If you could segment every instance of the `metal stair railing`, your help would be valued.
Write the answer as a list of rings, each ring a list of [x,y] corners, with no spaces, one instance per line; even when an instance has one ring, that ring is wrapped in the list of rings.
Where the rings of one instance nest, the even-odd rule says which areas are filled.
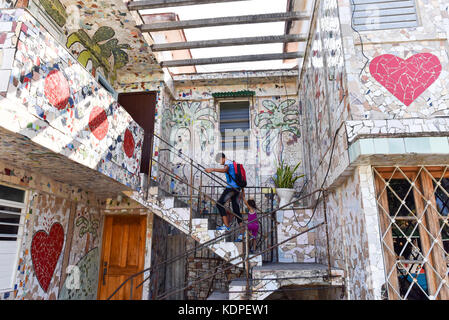
[[[216,187],[227,188],[227,182],[214,174],[205,172],[205,167],[184,154],[180,151],[176,151],[174,147],[163,139],[155,134],[152,136],[168,146],[164,151],[168,151],[178,156],[186,162],[190,167],[190,179],[183,179],[175,173],[166,165],[161,162],[159,158],[150,157],[150,171],[154,163],[157,163],[159,171],[188,186],[190,195],[184,196],[189,198],[190,213],[189,230],[190,236],[192,232],[193,205],[193,199],[196,198],[200,201],[204,198],[209,200],[216,205],[227,209],[210,196],[202,192],[202,182],[204,177],[208,177],[212,181],[216,183]],[[275,239],[274,244],[258,253],[250,255],[247,249],[248,238],[247,225],[249,224],[247,220],[243,220],[242,225],[225,232],[218,236],[201,244],[192,250],[189,250],[180,255],[166,260],[148,268],[129,276],[106,300],[110,300],[128,281],[132,284],[130,289],[131,297],[134,289],[134,284],[135,278],[146,272],[150,272],[150,276],[141,281],[135,288],[136,290],[151,278],[151,274],[156,268],[178,260],[184,258],[190,254],[214,244],[223,238],[231,235],[238,230],[244,227],[245,244],[243,252],[239,255],[224,262],[229,263],[239,259],[235,265],[242,265],[246,272],[247,284],[247,294],[250,294],[249,278],[251,277],[250,270],[250,261],[256,257],[276,248],[280,245],[300,235],[310,231],[327,223],[322,222],[280,243]],[[318,189],[304,196],[302,196],[279,208],[273,209],[268,212],[261,212],[258,208],[256,211],[258,215],[256,220],[260,221],[265,218],[272,220],[274,225],[273,232],[277,229],[277,225],[279,224],[273,216],[275,212],[291,206],[301,200],[323,191],[322,189]],[[195,176],[200,172],[200,187],[195,187]],[[147,199],[149,192],[150,183],[148,183],[145,194],[145,198]],[[230,211],[231,216],[238,217],[234,212]],[[196,190],[197,196],[193,195]],[[232,265],[226,269],[229,269],[234,266]],[[197,171],[193,172],[194,167]],[[149,180],[153,180],[151,176]],[[239,190],[232,188],[238,192]],[[315,209],[318,204],[316,202]],[[227,270],[223,269],[220,272]],[[329,277],[331,276],[329,270]]]
[[[151,274],[155,269],[164,265],[186,257],[196,251],[214,244],[223,238],[235,231],[240,228],[230,230],[225,232],[219,236],[212,239],[201,244],[193,250],[189,250],[182,254],[171,258],[149,267],[130,276],[126,279],[120,285],[107,299],[108,301],[128,282],[146,272],[150,272],[150,276],[146,278],[137,285],[135,289],[137,289],[151,278]],[[274,245],[272,247],[268,248],[263,251],[250,256],[247,251],[225,262],[225,263],[229,263],[235,260],[244,258],[237,265],[244,264],[245,262],[265,253],[265,252],[276,248],[280,245],[289,241],[300,235],[315,229],[326,223],[322,222],[292,237]],[[319,189],[292,201],[279,208],[277,208],[267,213],[259,214],[256,220],[259,220],[267,216],[270,216],[277,211],[288,207],[301,200],[311,196],[323,190]],[[224,272],[234,266],[232,264],[231,266],[221,270],[220,272]],[[243,225],[244,229],[247,226],[248,222],[244,220]],[[210,279],[210,276],[206,279],[202,279],[201,281]],[[276,226],[279,222],[275,221]]]

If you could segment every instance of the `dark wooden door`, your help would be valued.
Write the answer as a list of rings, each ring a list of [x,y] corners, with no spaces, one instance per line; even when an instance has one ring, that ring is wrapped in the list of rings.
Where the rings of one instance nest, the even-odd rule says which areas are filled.
[[[100,273],[98,298],[101,300],[107,299],[129,276],[143,270],[144,265],[146,226],[146,216],[122,215],[124,216],[106,216],[105,220],[103,238],[103,246]],[[131,282],[129,282],[118,291],[111,300],[140,300],[142,297],[142,286],[138,289],[135,288],[143,280],[143,276],[138,276],[133,281],[133,289],[131,293]]]
[[[144,129],[145,134],[142,149],[142,153],[141,168],[140,172],[150,175],[149,169],[150,159],[152,152],[152,136],[154,131],[155,113],[156,101],[157,95],[153,92],[134,92],[132,93],[121,93],[118,97],[118,101],[139,125]]]

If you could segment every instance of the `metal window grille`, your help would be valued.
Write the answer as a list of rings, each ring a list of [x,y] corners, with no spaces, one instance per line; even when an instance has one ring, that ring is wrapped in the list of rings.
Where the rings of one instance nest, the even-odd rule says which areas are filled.
[[[418,20],[415,0],[351,0],[351,7],[353,15],[353,27],[358,31],[378,30],[400,28],[410,28],[418,26]]]
[[[449,299],[448,269],[449,255],[449,166],[397,167],[374,167],[374,173],[377,196],[377,202],[380,220],[382,236],[382,243],[386,272],[386,289],[389,300],[415,300],[438,299],[445,300]]]

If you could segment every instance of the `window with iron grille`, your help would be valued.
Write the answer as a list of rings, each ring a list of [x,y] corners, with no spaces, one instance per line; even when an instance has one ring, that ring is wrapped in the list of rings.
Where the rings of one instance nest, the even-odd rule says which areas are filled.
[[[18,189],[0,185],[0,291],[7,291],[12,289],[15,273],[19,248],[23,231],[25,204],[25,191]]]
[[[386,289],[389,300],[415,300],[438,299],[445,300],[449,299],[448,267],[449,257],[449,166],[420,166],[418,167],[375,167],[374,172],[378,207],[382,236],[382,243],[386,272]]]
[[[228,102],[220,102],[220,129],[222,141],[222,150],[247,150],[249,147],[250,115],[249,108],[249,101],[232,101]]]
[[[418,20],[415,0],[351,0],[352,18],[353,28],[358,31],[378,30],[400,28],[410,28],[418,26]]]

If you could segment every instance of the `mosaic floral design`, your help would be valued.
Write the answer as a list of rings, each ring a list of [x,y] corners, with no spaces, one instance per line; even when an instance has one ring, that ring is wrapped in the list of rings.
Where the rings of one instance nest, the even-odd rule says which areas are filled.
[[[67,15],[65,7],[63,6],[59,0],[39,0],[40,4],[44,7],[45,11],[51,16],[60,27],[63,27],[65,24],[67,19]]]
[[[111,27],[105,26],[101,26],[94,34],[91,39],[87,32],[81,29],[69,36],[66,44],[67,48],[71,48],[76,43],[81,43],[85,49],[80,52],[78,56],[78,60],[85,68],[90,60],[91,61],[95,69],[99,67],[105,68],[106,74],[112,75],[112,80],[115,80],[116,71],[126,65],[129,60],[128,54],[123,50],[131,48],[128,44],[118,44],[118,40],[114,38],[115,32]],[[112,66],[109,61],[110,56],[113,56],[114,62]]]
[[[177,137],[180,130],[185,129],[191,134],[193,129],[198,133],[200,138],[201,150],[205,150],[206,144],[214,143],[214,124],[217,120],[216,111],[209,107],[202,107],[201,102],[190,102],[184,101],[175,105],[171,108],[164,110],[164,126],[168,126],[172,127],[170,135],[170,141],[175,141],[175,137]]]
[[[269,154],[271,150],[275,150],[273,147],[277,142],[281,148],[279,156],[282,157],[282,152],[284,148],[283,141],[283,134],[288,132],[292,134],[296,137],[300,137],[299,122],[299,110],[295,99],[288,99],[277,104],[271,100],[264,100],[262,104],[265,110],[260,111],[260,113],[256,115],[254,122],[255,126],[261,130],[263,135],[262,147],[265,152]]]

